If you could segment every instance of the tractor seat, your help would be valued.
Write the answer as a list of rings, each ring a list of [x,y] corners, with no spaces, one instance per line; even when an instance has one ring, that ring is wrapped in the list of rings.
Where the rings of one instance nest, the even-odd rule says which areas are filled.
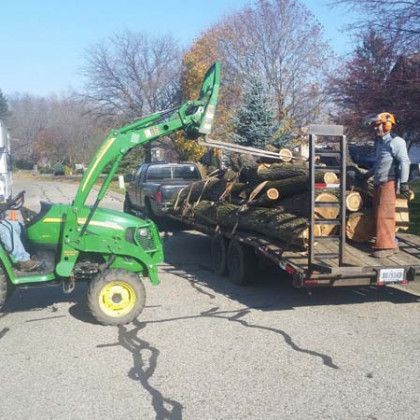
[[[30,209],[26,207],[22,207],[20,210],[25,223],[25,226],[28,227],[40,220],[42,219],[52,206],[52,203],[47,202],[43,201],[40,201],[41,210],[37,213]]]

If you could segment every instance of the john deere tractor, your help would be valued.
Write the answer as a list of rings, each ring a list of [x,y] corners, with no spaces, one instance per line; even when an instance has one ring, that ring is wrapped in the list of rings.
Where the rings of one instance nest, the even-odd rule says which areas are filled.
[[[147,277],[154,286],[159,283],[157,266],[163,259],[163,251],[159,233],[154,223],[150,220],[108,209],[99,206],[123,158],[131,150],[183,129],[187,138],[194,139],[210,132],[217,102],[220,80],[220,66],[217,62],[206,72],[198,100],[184,102],[180,107],[147,116],[117,130],[112,130],[97,151],[82,178],[72,205],[41,203],[41,210],[25,223],[29,249],[48,249],[54,252],[54,261],[52,269],[38,273],[22,273],[16,270],[9,254],[0,245],[0,308],[15,287],[62,281],[64,292],[72,291],[78,281],[85,280],[89,281],[87,300],[89,309],[96,320],[105,325],[120,325],[130,322],[138,316],[144,308],[146,296],[143,279]],[[103,181],[92,206],[87,206],[85,202],[105,167],[111,167]],[[24,203],[24,194],[20,193],[8,203],[8,208],[21,208]]]

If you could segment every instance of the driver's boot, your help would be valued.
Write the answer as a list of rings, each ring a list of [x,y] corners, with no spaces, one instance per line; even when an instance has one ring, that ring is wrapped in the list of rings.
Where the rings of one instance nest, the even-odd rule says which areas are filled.
[[[33,259],[28,259],[30,260],[22,261],[18,262],[17,265],[19,271],[28,272],[39,271],[37,270],[41,269],[44,263]]]

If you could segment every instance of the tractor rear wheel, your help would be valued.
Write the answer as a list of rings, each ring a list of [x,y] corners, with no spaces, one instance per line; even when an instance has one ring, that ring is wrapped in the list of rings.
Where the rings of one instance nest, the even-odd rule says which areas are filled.
[[[13,287],[11,283],[9,281],[8,277],[6,273],[2,267],[0,267],[0,309],[4,306],[7,300],[12,293],[13,291]]]
[[[141,279],[137,274],[127,271],[119,269],[110,269],[103,272],[93,279],[89,285],[87,297],[87,301],[89,309],[95,319],[100,323],[104,325],[122,325],[130,322],[137,318],[144,308],[145,304],[146,296],[145,288]]]

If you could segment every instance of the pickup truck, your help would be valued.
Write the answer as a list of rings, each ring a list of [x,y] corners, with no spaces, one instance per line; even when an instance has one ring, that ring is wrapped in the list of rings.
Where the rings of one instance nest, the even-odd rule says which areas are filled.
[[[124,211],[128,213],[133,213],[140,212],[149,218],[155,220],[165,215],[170,207],[178,192],[192,183],[202,179],[199,169],[194,163],[170,163],[154,162],[142,164],[133,175],[126,177],[129,184],[126,190],[126,194],[124,204]]]

